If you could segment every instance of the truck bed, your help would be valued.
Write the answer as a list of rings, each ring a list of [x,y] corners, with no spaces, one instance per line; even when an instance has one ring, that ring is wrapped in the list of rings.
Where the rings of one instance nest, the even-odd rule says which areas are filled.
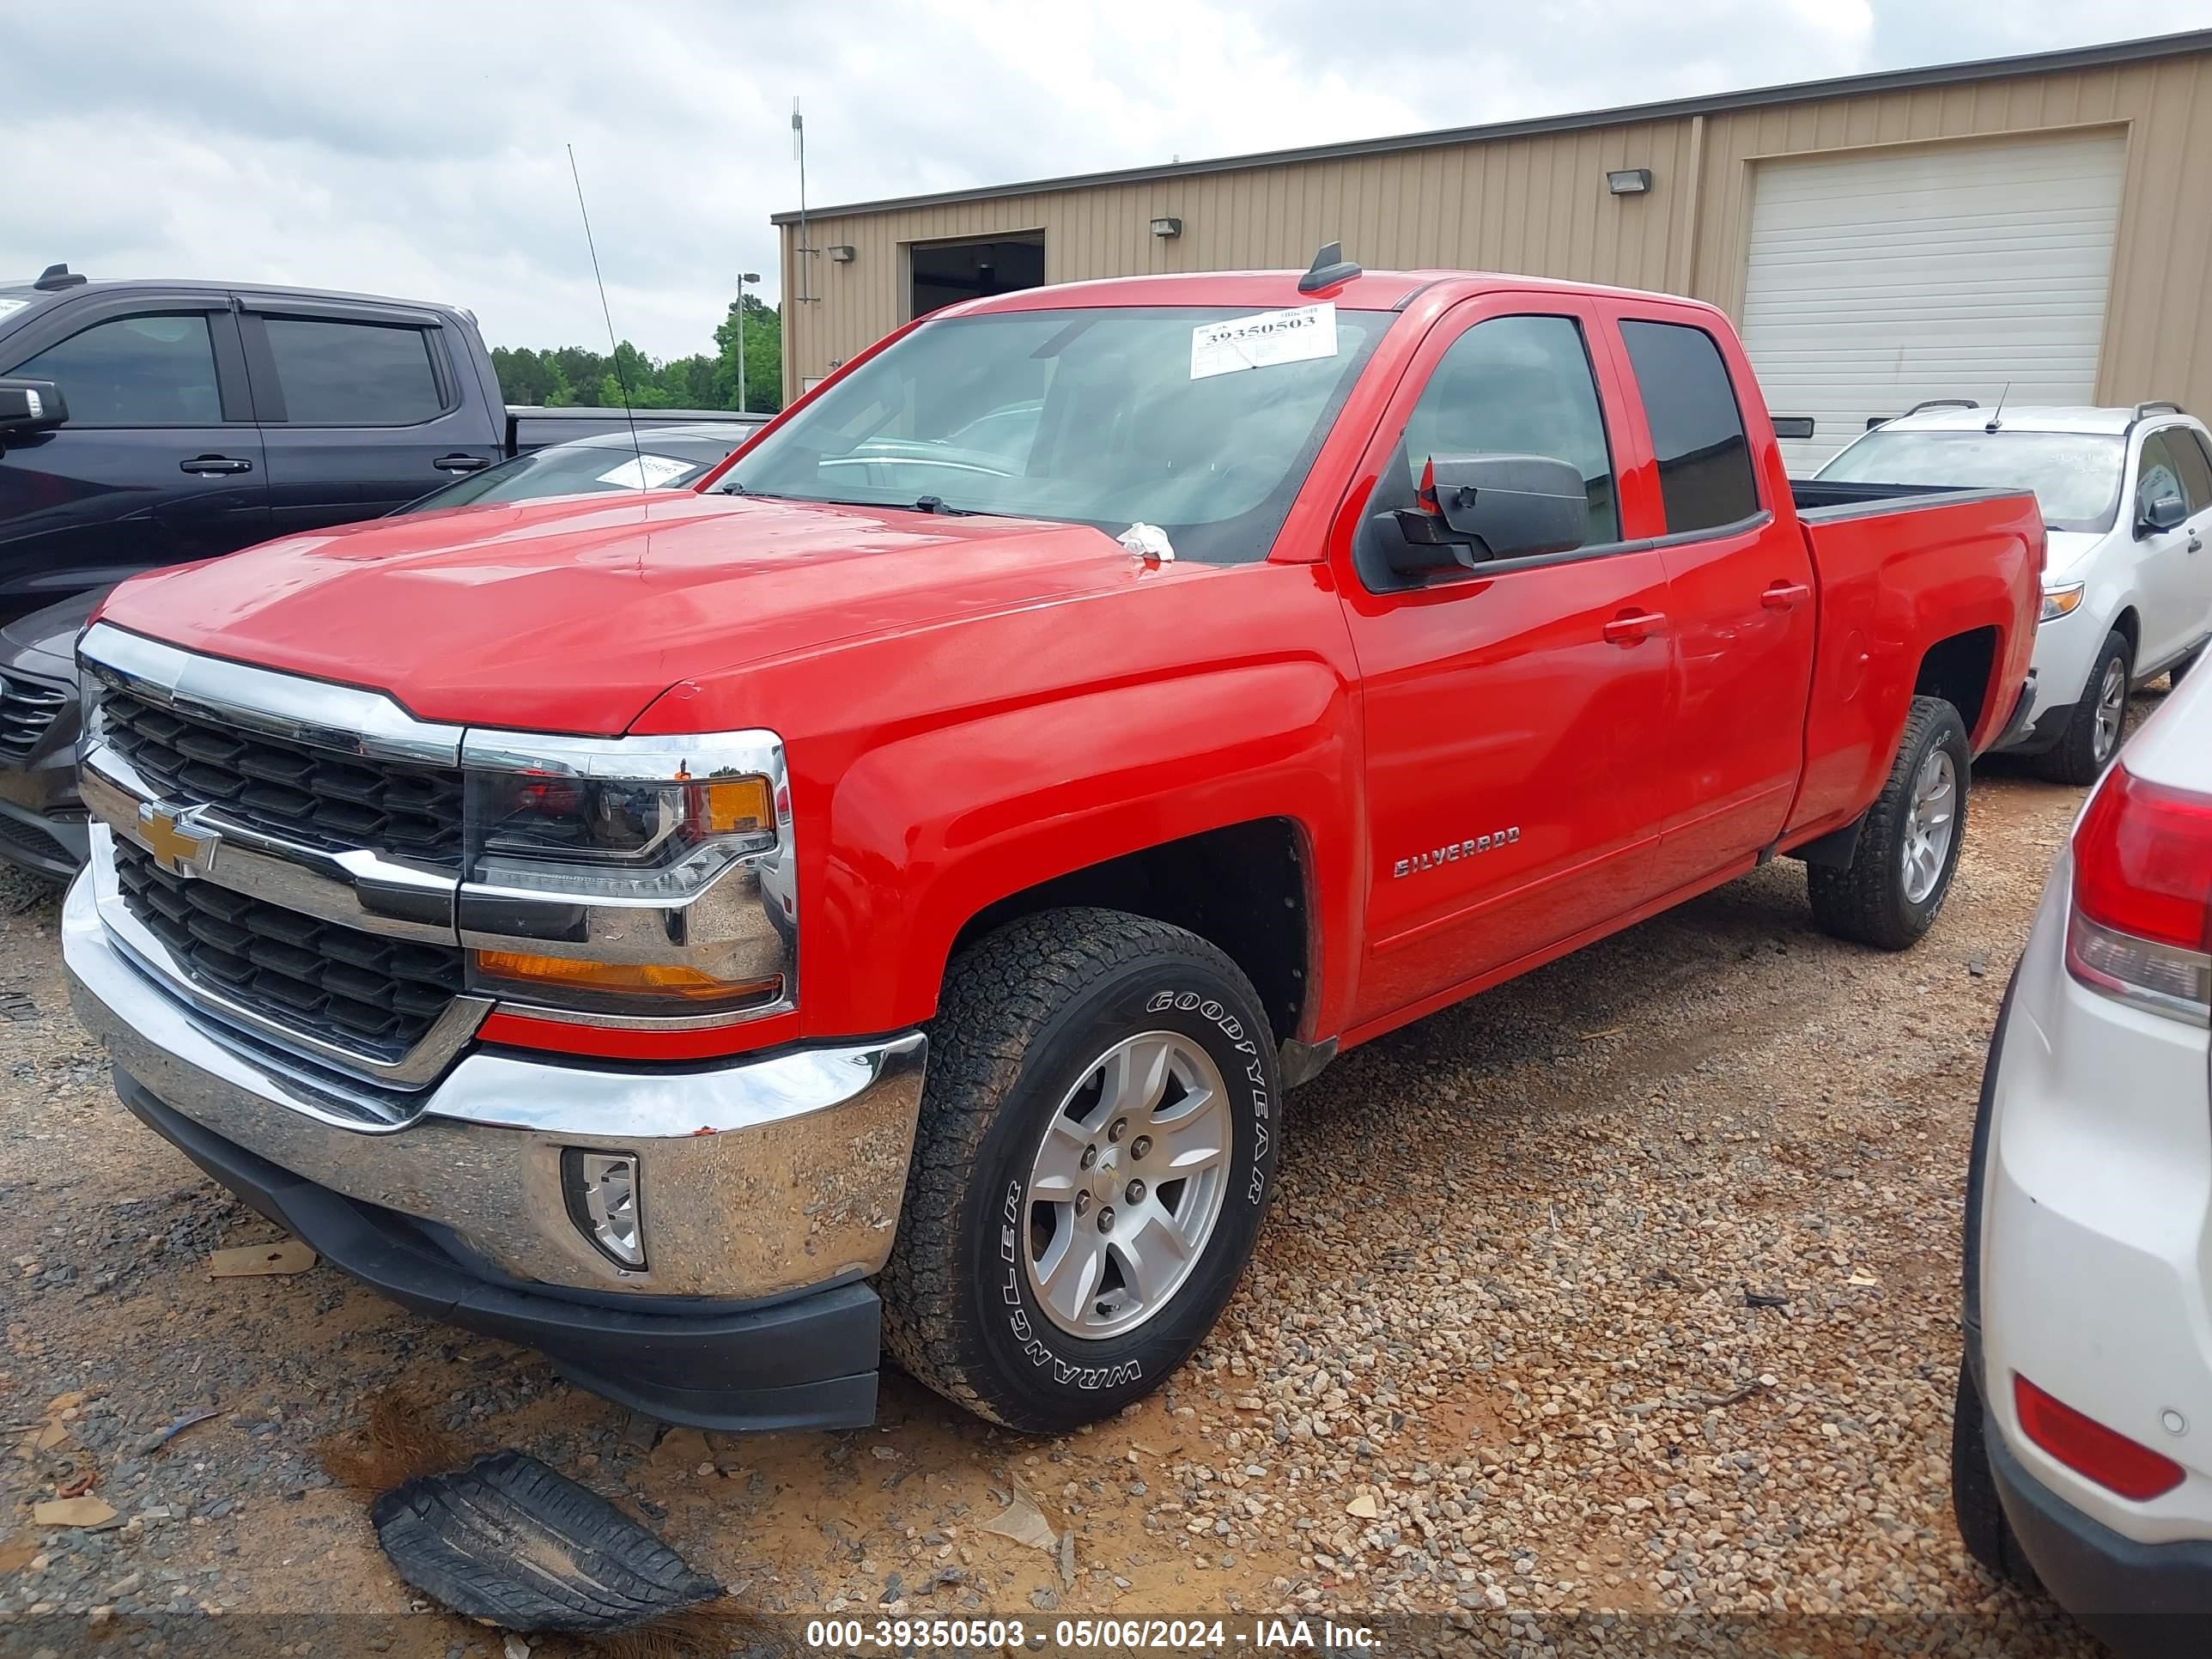
[[[1791,481],[1820,593],[1820,623],[1807,738],[1808,766],[1790,819],[1792,835],[1816,832],[1849,821],[1881,787],[1919,679],[1931,671],[1909,641],[1955,636],[1937,671],[1960,708],[1977,754],[2002,731],[2022,687],[2035,629],[2045,533],[2036,498],[2027,490]]]
[[[1963,488],[1937,484],[1879,483],[1794,478],[1790,481],[1793,499],[1801,520],[1808,523],[1830,522],[1875,514],[1923,508],[1936,504],[1939,499],[1948,501],[2003,498],[2025,492],[1989,488]]]

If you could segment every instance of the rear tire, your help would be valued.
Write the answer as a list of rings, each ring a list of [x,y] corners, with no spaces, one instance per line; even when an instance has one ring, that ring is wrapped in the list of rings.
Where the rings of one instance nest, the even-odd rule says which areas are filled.
[[[1971,761],[1967,732],[1955,708],[1941,698],[1916,696],[1888,779],[1862,823],[1852,860],[1847,867],[1808,865],[1808,896],[1817,926],[1833,936],[1885,950],[1904,950],[1924,935],[1940,911],[1952,882],[1966,829]],[[1948,801],[1937,793],[1948,774]]]
[[[1232,960],[1200,937],[1158,921],[1103,908],[1067,908],[1017,920],[962,953],[948,971],[936,1021],[899,1234],[881,1279],[885,1349],[911,1375],[948,1399],[1010,1429],[1053,1434],[1107,1417],[1157,1389],[1201,1343],[1237,1285],[1273,1191],[1279,1087],[1273,1036],[1260,999]]]
[[[2056,745],[2033,758],[2034,770],[2051,781],[2076,786],[2094,784],[2117,754],[2124,732],[2132,670],[2132,651],[2124,635],[2116,631],[2108,635],[2091,667],[2081,701],[2075,705]]]
[[[2023,1553],[2003,1510],[1988,1457],[1984,1404],[1966,1364],[1961,1360],[1955,1398],[1951,1451],[1952,1492],[1955,1522],[1969,1556],[2000,1581],[2033,1593],[2041,1591],[2039,1580]]]

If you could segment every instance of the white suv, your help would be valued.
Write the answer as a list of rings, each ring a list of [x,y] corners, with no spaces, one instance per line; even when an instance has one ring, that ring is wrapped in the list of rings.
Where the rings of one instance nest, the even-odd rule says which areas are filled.
[[[2033,709],[2003,747],[2034,756],[2046,776],[2077,785],[2094,781],[2118,750],[2130,689],[2170,670],[2178,677],[2193,662],[2212,633],[2212,448],[2204,425],[2167,402],[2124,409],[2023,407],[1991,410],[1957,398],[1925,405],[1870,430],[1826,463],[1817,477],[1845,482],[2033,489],[2049,532]]]
[[[2056,866],[1996,1024],[1974,1134],[1966,1200],[1965,1337],[1953,1450],[1954,1509],[1968,1549],[1993,1571],[2045,1588],[2122,1652],[2212,1652],[2212,672],[2179,686],[2127,745],[2091,797]]]

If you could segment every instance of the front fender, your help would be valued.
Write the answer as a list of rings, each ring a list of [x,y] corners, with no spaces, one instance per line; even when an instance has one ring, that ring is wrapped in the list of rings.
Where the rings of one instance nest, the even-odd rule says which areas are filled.
[[[1355,914],[1357,753],[1349,695],[1339,674],[1317,659],[1252,663],[1109,687],[988,712],[886,740],[859,755],[835,781],[828,801],[823,888],[817,904],[801,903],[812,928],[803,936],[801,1013],[808,1031],[878,1031],[914,1024],[933,1014],[951,949],[963,926],[988,906],[1044,882],[1180,838],[1254,819],[1285,817],[1298,825],[1307,850],[1317,984],[1310,988],[1310,1018],[1328,989],[1349,984],[1351,962],[1329,959],[1354,930],[1328,921]]]

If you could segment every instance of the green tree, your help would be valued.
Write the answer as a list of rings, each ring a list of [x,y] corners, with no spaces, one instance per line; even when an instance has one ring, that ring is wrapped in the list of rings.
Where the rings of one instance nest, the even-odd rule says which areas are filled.
[[[738,361],[741,334],[744,368],[744,399],[747,409],[770,413],[781,408],[781,319],[779,312],[752,294],[744,295],[742,325],[738,305],[734,301],[714,331],[720,367],[717,378],[717,407],[738,409]]]
[[[653,359],[625,340],[610,356],[577,346],[539,349],[500,347],[493,349],[494,366],[507,402],[556,406],[587,403],[605,407],[620,407],[626,386],[631,407],[736,410],[738,406],[738,359],[743,351],[745,407],[756,412],[775,412],[781,407],[780,313],[754,295],[744,296],[742,317],[734,301],[714,331],[716,350],[662,362]]]

